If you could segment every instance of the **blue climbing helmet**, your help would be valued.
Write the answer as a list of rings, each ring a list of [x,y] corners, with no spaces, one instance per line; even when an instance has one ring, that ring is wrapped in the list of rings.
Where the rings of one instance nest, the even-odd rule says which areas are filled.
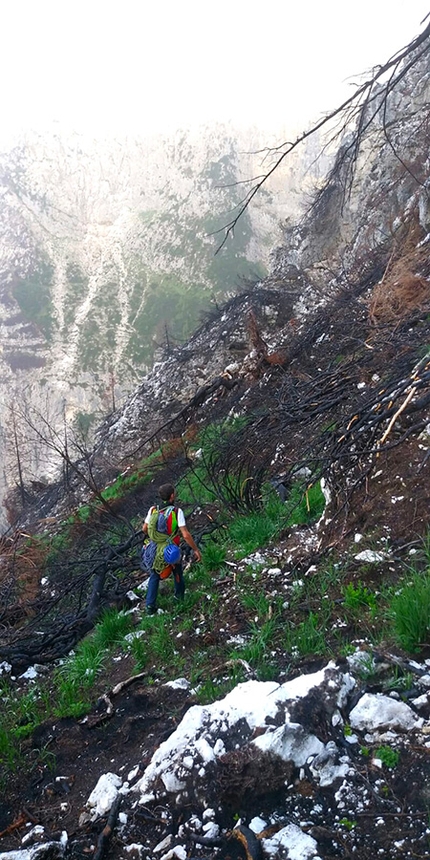
[[[179,547],[173,543],[169,543],[165,548],[163,553],[166,564],[174,564],[178,563],[181,557],[181,552]]]

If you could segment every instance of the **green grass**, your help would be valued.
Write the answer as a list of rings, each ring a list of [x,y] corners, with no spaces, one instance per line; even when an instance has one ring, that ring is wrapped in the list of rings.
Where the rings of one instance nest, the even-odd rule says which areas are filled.
[[[256,615],[261,618],[267,618],[271,612],[272,604],[269,598],[262,592],[253,593],[248,590],[240,595],[240,601],[245,608]]]
[[[296,525],[303,525],[313,521],[321,515],[324,509],[325,502],[319,482],[306,491],[301,483],[293,486],[288,500],[284,504],[270,485],[265,485],[262,500],[262,505],[260,510],[236,516],[228,525],[228,536],[230,541],[236,545],[236,557],[250,554],[256,550],[264,547],[284,529]]]
[[[154,669],[159,676],[173,677],[183,671],[184,659],[178,650],[177,629],[172,630],[172,619],[168,613],[161,615],[157,614],[149,617],[143,617],[138,629],[144,632],[143,636],[133,639],[129,648],[136,661],[136,667],[139,672],[146,668]],[[159,603],[163,602],[160,597]],[[174,600],[171,595],[170,600]]]
[[[193,466],[193,471],[189,471],[185,477],[179,482],[177,489],[177,494],[183,504],[192,504],[198,499],[200,504],[209,504],[217,500],[217,492],[213,484],[208,477],[206,468],[204,464]]]
[[[251,514],[236,517],[228,526],[228,530],[230,542],[235,545],[235,555],[238,558],[248,555],[256,550],[265,546],[280,531],[280,526],[279,521],[275,521],[266,515],[257,513],[249,513]]]
[[[347,831],[351,831],[357,826],[357,822],[354,820],[349,819],[345,817],[339,820],[339,826],[340,826],[344,827]]]
[[[272,680],[276,675],[278,670],[272,654],[272,647],[277,637],[279,630],[279,621],[275,618],[271,618],[261,623],[251,622],[249,629],[249,633],[248,640],[245,645],[233,651],[230,655],[230,659],[242,659],[249,663],[259,680]]]
[[[326,641],[327,632],[326,628],[326,624],[323,616],[318,616],[315,612],[310,612],[308,617],[302,622],[296,626],[288,629],[285,636],[285,649],[295,657],[302,657],[310,655],[320,655],[327,654],[329,651]]]
[[[360,582],[356,585],[350,582],[343,589],[344,606],[351,611],[354,616],[359,616],[365,606],[370,609],[375,613],[376,609],[376,599],[374,593]]]
[[[111,484],[103,489],[101,495],[104,500],[108,502],[123,498],[131,491],[144,486],[150,482],[154,476],[154,469],[149,467],[156,457],[153,454],[142,462],[134,471],[127,475],[121,475]]]
[[[92,696],[93,686],[104,668],[109,652],[122,641],[124,637],[132,628],[132,622],[130,617],[113,609],[107,609],[92,633],[78,644],[75,654],[68,658],[54,674],[55,691],[54,696],[54,714],[59,717],[72,716],[77,717],[88,711]]]
[[[401,691],[410,690],[414,685],[414,676],[412,672],[404,672],[395,665],[392,675],[384,681],[382,685],[384,692]]]
[[[320,480],[306,487],[300,482],[295,483],[285,504],[288,511],[287,526],[300,525],[304,525],[312,522],[318,519],[323,513],[325,506],[325,498],[321,488]]]
[[[1,780],[8,773],[13,773],[23,766],[24,762],[22,751],[22,745],[25,740],[32,735],[35,728],[45,719],[50,707],[50,700],[47,691],[42,689],[36,684],[32,685],[28,690],[18,692],[7,682],[2,682],[0,689],[0,695],[2,702],[2,708],[0,714],[0,768]]]
[[[271,487],[267,487],[263,496],[261,510],[235,516],[227,527],[228,539],[230,543],[234,544],[236,557],[247,555],[259,548],[266,546],[285,526],[287,521],[286,509],[284,504],[276,493]]]
[[[81,505],[78,509],[76,513],[76,518],[79,522],[86,523],[89,519],[91,515],[92,511],[91,507],[88,505]]]
[[[104,612],[100,621],[96,626],[93,636],[93,644],[96,649],[106,649],[119,643],[127,633],[131,631],[133,627],[133,622],[130,615],[125,614],[122,610],[118,612],[115,608],[109,608]]]
[[[430,569],[425,572],[413,572],[408,578],[398,593],[394,595],[391,601],[390,609],[396,637],[401,646],[411,653],[416,653],[422,646],[430,641]]]
[[[5,772],[9,772],[14,773],[22,764],[22,757],[18,745],[17,745],[10,729],[4,728],[0,723],[0,768]]]
[[[202,566],[205,571],[209,573],[217,571],[224,565],[226,557],[226,546],[211,539],[204,543],[203,552]]]
[[[68,717],[79,718],[89,712],[91,699],[88,695],[84,695],[79,690],[78,686],[65,680],[58,684],[56,701],[52,712],[55,717],[62,718]]]
[[[244,680],[244,669],[239,665],[227,666],[222,678],[216,679],[209,677],[199,679],[201,675],[198,671],[194,674],[192,683],[196,690],[196,697],[199,703],[203,705],[211,703],[224,697],[236,686]]]
[[[76,654],[65,662],[54,674],[54,701],[53,712],[55,716],[60,717],[70,716],[75,717],[81,716],[89,710],[94,684],[104,665],[105,653],[99,649],[94,647],[91,642],[85,641],[78,647]]]
[[[146,669],[149,661],[148,645],[144,638],[145,637],[137,637],[132,639],[131,643],[128,645],[126,650],[129,650],[135,662],[135,667],[137,672],[141,672]]]

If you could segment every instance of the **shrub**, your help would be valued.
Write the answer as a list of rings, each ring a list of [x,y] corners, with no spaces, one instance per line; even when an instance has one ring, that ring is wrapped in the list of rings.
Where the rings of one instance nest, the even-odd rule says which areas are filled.
[[[399,762],[400,757],[400,753],[388,746],[381,746],[375,750],[375,758],[380,759],[383,765],[389,768],[395,768]]]
[[[373,592],[360,582],[356,586],[350,582],[343,588],[344,605],[356,615],[361,611],[364,606],[368,607],[372,610],[376,610],[376,600]]]

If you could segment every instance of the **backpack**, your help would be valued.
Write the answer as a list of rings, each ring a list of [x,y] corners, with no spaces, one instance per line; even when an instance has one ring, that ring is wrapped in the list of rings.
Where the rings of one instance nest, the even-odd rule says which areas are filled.
[[[149,573],[153,570],[160,574],[161,578],[165,578],[170,574],[173,569],[173,565],[168,565],[169,570],[165,573],[167,570],[164,558],[164,549],[171,543],[179,544],[178,534],[177,509],[172,506],[160,510],[157,506],[152,508],[148,525],[148,530],[149,542],[142,547],[141,558],[141,568]]]

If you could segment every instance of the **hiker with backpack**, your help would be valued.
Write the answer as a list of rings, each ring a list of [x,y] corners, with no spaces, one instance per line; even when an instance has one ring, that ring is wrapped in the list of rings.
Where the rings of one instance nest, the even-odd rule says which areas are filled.
[[[201,554],[187,527],[183,510],[174,505],[175,489],[172,484],[164,484],[157,490],[163,503],[161,507],[153,506],[149,510],[142,527],[143,533],[149,537],[149,542],[142,548],[142,567],[150,573],[146,599],[146,612],[153,615],[156,611],[156,603],[160,579],[166,578],[173,572],[174,584],[174,595],[177,600],[182,599],[185,591],[185,586],[181,561],[181,553],[179,547],[181,536],[194,552],[197,561],[201,561]]]

